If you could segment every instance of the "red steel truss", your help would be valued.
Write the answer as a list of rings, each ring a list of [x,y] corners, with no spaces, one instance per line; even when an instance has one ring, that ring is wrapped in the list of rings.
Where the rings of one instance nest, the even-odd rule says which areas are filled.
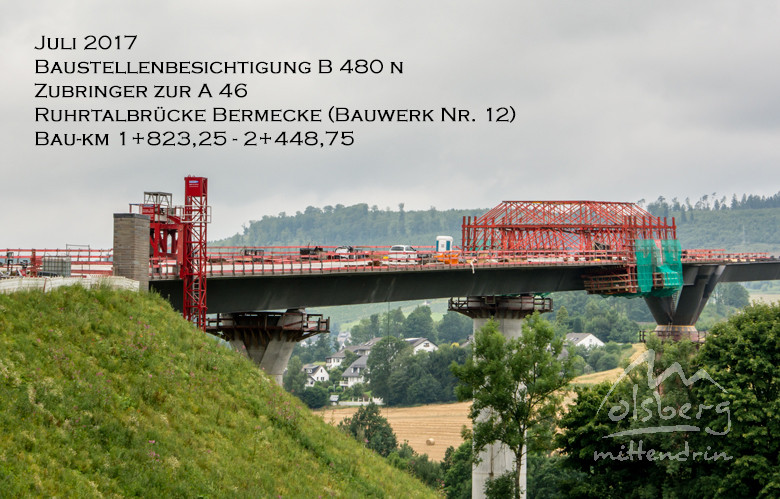
[[[575,251],[584,254],[592,251],[609,253],[614,256],[624,256],[631,260],[634,239],[676,239],[676,227],[673,218],[670,224],[665,218],[655,217],[633,203],[581,201],[505,201],[480,217],[464,217],[462,228],[462,247],[464,251],[498,250],[507,251],[542,251],[546,250]]]
[[[185,180],[185,195],[184,216],[182,221],[184,225],[183,257],[181,267],[181,277],[183,281],[183,309],[184,317],[202,329],[206,328],[206,290],[207,238],[208,209],[207,198],[207,179],[203,177],[197,177],[187,176]]]

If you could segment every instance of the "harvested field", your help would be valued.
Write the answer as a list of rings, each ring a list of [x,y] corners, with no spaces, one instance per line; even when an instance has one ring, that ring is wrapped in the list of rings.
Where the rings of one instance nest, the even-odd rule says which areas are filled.
[[[400,443],[407,440],[412,448],[420,454],[425,453],[434,461],[439,461],[443,459],[445,451],[448,446],[458,447],[463,441],[460,435],[461,429],[464,425],[471,429],[471,422],[468,416],[469,401],[460,403],[436,404],[414,407],[381,407],[381,414],[388,420]],[[315,413],[322,415],[325,422],[335,425],[346,417],[350,416],[356,412],[357,407],[338,407],[319,410]],[[434,438],[435,445],[426,445],[427,438]]]

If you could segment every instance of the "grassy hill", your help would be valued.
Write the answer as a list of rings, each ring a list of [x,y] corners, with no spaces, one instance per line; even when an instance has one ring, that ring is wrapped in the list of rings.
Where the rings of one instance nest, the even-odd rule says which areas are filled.
[[[431,490],[331,427],[278,387],[248,360],[191,327],[163,300],[150,294],[72,287],[47,293],[21,292],[0,297],[0,497],[37,495],[75,497],[119,496],[172,497],[224,496],[247,497],[387,497],[434,496]]]

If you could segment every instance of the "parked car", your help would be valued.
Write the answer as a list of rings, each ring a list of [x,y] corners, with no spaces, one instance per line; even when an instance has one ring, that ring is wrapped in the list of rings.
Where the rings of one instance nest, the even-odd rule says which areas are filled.
[[[386,258],[388,264],[414,264],[418,263],[418,254],[416,249],[409,245],[393,245],[389,250]]]

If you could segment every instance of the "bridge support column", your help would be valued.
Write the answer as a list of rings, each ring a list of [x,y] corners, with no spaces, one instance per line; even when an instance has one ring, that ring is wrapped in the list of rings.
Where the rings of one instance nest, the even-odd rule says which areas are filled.
[[[645,297],[646,302],[657,324],[655,332],[660,339],[678,341],[684,337],[698,342],[699,334],[695,326],[708,300],[720,279],[726,267],[724,264],[717,266],[695,267],[695,276],[693,284],[684,286],[676,298],[672,296],[660,297]]]
[[[259,312],[220,314],[215,320],[209,321],[206,331],[218,335],[229,342],[237,350],[244,353],[280,385],[295,343],[316,334],[329,333],[329,319],[323,319],[320,314],[306,314],[304,309],[288,309],[285,313],[273,312]]]
[[[521,295],[517,296],[486,296],[462,298],[453,298],[449,300],[449,309],[463,314],[473,319],[473,329],[475,333],[491,319],[498,321],[499,330],[506,338],[513,339],[521,336],[523,319],[536,311],[543,312],[552,311],[552,301],[548,298],[542,298],[531,295]],[[472,467],[472,498],[485,498],[485,485],[489,479],[496,478],[515,468],[515,456],[504,443],[496,443],[489,446],[479,454],[480,462]],[[525,498],[527,469],[526,457],[524,454],[520,464],[520,476],[521,498]],[[488,413],[483,412],[478,419],[488,418]]]

